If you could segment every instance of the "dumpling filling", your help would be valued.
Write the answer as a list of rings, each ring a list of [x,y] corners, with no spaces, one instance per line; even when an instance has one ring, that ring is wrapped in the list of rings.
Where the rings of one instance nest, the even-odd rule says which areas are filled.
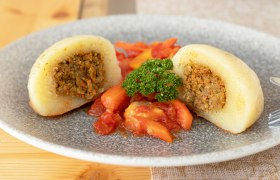
[[[65,95],[82,98],[89,100],[93,99],[97,95],[99,94],[99,90],[105,80],[105,75],[104,64],[103,59],[100,53],[92,52],[87,52],[89,53],[77,54],[68,58],[58,64],[54,69],[55,70],[54,79],[56,83],[56,93],[59,95]]]
[[[223,82],[220,77],[216,75],[207,67],[199,64],[192,63],[187,65],[186,66],[184,72],[184,88],[185,92],[183,97],[187,104],[189,108],[196,112],[208,112],[222,109],[226,102],[226,91],[225,86]]]

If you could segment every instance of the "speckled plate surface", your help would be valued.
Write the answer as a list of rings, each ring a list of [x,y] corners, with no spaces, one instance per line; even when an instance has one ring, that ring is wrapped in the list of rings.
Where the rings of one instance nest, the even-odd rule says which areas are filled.
[[[184,17],[166,16],[116,16],[85,20],[59,26],[32,34],[15,42],[0,50],[0,127],[12,135],[26,142],[43,149],[62,155],[90,161],[114,164],[136,166],[170,166],[202,164],[233,159],[259,152],[274,146],[280,143],[280,129],[269,129],[267,123],[267,116],[270,111],[280,108],[280,89],[269,83],[269,76],[280,76],[280,40],[274,37],[242,27],[219,22]],[[132,137],[124,138],[119,134],[107,136],[100,136],[92,131],[92,123],[94,119],[86,115],[84,107],[55,118],[46,118],[36,115],[28,105],[27,81],[31,66],[39,55],[45,49],[62,38],[79,34],[92,34],[104,36],[113,42],[120,40],[132,42],[137,41],[146,41],[163,40],[170,37],[178,37],[180,44],[203,43],[213,45],[233,53],[245,61],[259,76],[265,97],[265,108],[263,114],[253,127],[239,135],[232,135],[222,131],[203,119],[195,119],[192,131],[176,134],[177,138],[172,145],[159,140],[148,137]]]

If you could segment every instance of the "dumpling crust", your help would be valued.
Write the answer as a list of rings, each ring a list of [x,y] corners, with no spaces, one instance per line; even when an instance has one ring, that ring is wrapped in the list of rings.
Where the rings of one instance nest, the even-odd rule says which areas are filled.
[[[217,126],[232,133],[239,133],[245,130],[253,124],[260,116],[263,110],[264,100],[262,89],[258,78],[254,71],[240,59],[229,53],[208,45],[195,44],[182,47],[173,58],[174,72],[182,78],[185,84],[184,87],[180,91],[180,97],[187,105],[190,101],[186,97],[186,93],[192,93],[186,86],[196,87],[200,87],[201,93],[204,93],[208,91],[203,91],[203,85],[186,84],[193,81],[187,81],[186,77],[187,68],[190,66],[206,67],[215,76],[219,77],[222,83],[220,90],[215,93],[221,93],[224,86],[225,100],[225,104],[219,108],[211,110],[192,108],[198,115],[213,123]],[[215,98],[223,97],[222,93],[221,94]],[[204,79],[205,75],[200,78]],[[211,87],[212,83],[207,87]],[[217,101],[222,103],[222,100]],[[197,102],[203,102],[202,100]]]
[[[79,35],[64,39],[56,43],[43,52],[38,58],[32,67],[29,77],[28,86],[30,104],[34,111],[43,116],[53,116],[62,114],[78,107],[90,101],[103,91],[120,82],[121,78],[121,72],[118,64],[113,45],[106,39],[98,36],[86,35]],[[102,62],[97,61],[98,57]],[[71,87],[71,83],[72,83],[75,87]],[[83,89],[79,87],[84,86]],[[87,73],[83,73],[84,70]],[[96,65],[98,62],[99,66]]]

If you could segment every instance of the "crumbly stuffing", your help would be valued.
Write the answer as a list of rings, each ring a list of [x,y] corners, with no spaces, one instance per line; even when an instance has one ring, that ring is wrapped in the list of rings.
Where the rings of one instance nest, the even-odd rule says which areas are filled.
[[[218,110],[223,108],[226,102],[226,91],[225,86],[223,82],[220,77],[213,73],[208,67],[193,63],[189,63],[185,68],[183,81],[184,85],[183,86],[185,91],[184,98],[189,108],[196,112],[206,112]]]
[[[64,60],[59,63],[54,69],[55,70],[54,79],[56,83],[56,93],[59,95],[65,95],[87,99],[89,100],[94,98],[98,94],[98,90],[103,84],[105,79],[105,75],[104,64],[103,59],[100,53],[92,52],[80,54],[75,54],[75,55]]]

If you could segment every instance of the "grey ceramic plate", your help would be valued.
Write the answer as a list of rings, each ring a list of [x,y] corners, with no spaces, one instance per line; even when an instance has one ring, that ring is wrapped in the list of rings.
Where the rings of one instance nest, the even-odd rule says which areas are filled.
[[[267,123],[268,113],[280,107],[280,90],[269,83],[269,76],[280,76],[280,41],[266,34],[245,28],[219,22],[181,17],[159,16],[132,16],[116,16],[85,20],[63,25],[32,34],[7,46],[0,51],[0,127],[17,138],[38,147],[58,154],[90,161],[133,166],[162,166],[191,165],[222,161],[238,158],[265,150],[280,143],[280,129],[269,129]],[[193,131],[178,133],[177,138],[172,145],[159,140],[147,137],[132,137],[124,138],[118,134],[107,136],[100,136],[92,132],[91,124],[95,120],[85,114],[85,109],[81,108],[56,118],[44,118],[35,114],[28,105],[27,83],[29,71],[36,58],[49,46],[60,39],[77,34],[94,34],[104,36],[113,42],[119,40],[132,42],[137,41],[146,41],[163,40],[170,37],[178,37],[181,45],[196,43],[210,44],[233,53],[245,61],[259,75],[265,96],[265,109],[261,117],[253,127],[238,136],[223,132],[203,119],[194,119]]]

